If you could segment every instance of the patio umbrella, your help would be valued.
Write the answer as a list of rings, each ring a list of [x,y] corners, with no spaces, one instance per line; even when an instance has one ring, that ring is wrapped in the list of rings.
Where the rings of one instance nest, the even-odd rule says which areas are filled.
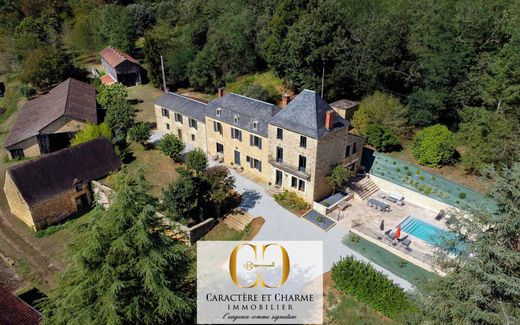
[[[395,235],[395,239],[398,240],[399,240],[400,235],[401,231],[401,227],[402,226],[398,225]]]
[[[384,231],[384,219],[382,219],[381,223],[379,229],[380,227],[380,231]]]

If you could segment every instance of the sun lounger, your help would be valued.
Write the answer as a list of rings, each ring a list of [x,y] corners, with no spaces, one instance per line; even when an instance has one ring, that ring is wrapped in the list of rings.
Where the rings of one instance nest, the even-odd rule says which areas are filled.
[[[405,238],[401,241],[401,245],[402,244],[407,247],[409,247],[411,243],[411,240],[407,238]]]
[[[440,210],[436,217],[434,218],[439,221],[443,219],[445,216],[445,212],[444,210]]]

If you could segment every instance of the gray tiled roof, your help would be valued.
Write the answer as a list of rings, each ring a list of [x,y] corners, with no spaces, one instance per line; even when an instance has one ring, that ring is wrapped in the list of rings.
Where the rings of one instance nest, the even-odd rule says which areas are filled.
[[[234,116],[239,115],[239,120],[237,127],[262,136],[267,137],[268,123],[279,110],[279,108],[272,104],[247,97],[232,93],[230,93],[208,103],[207,112],[207,116],[217,120],[221,120],[234,126]],[[222,109],[220,117],[216,116],[217,107]],[[257,130],[253,130],[253,124],[256,120],[258,124]]]
[[[155,104],[162,107],[172,111],[177,112],[200,121],[204,123],[207,109],[207,104],[197,100],[175,93],[166,93],[157,99],[156,98]]]
[[[318,138],[323,136],[335,129],[343,127],[348,127],[349,122],[344,119],[334,112],[335,118],[334,127],[329,131],[325,126],[326,112],[333,109],[315,92],[305,89],[298,95],[283,109],[275,116],[271,119],[270,123],[276,126],[287,129],[294,132],[314,138]]]

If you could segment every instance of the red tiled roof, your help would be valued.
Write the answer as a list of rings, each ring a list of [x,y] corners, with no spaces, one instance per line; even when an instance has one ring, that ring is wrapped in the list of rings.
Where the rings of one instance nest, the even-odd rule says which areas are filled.
[[[103,84],[107,86],[115,83],[116,82],[110,75],[106,74],[100,78],[100,80]]]
[[[127,60],[136,64],[140,63],[135,59],[129,55],[116,49],[112,47],[108,47],[106,48],[100,52],[100,56],[107,61],[109,65],[115,68],[118,65]]]
[[[41,313],[25,302],[11,293],[4,287],[0,285],[0,324],[5,325],[17,325],[21,324],[26,325],[36,325],[40,323]]]
[[[97,124],[97,114],[96,93],[95,88],[90,85],[74,79],[69,78],[51,90],[46,94],[35,99],[29,101],[23,106],[11,131],[5,143],[5,147],[11,146],[17,143],[37,135],[44,128],[59,118],[64,115],[77,120],[94,123]]]

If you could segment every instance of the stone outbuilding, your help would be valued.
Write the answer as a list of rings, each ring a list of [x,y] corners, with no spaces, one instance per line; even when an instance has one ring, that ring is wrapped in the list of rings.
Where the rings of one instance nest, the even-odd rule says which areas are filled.
[[[112,47],[108,47],[100,52],[101,63],[106,73],[106,76],[101,77],[101,81],[106,85],[118,82],[126,86],[134,86],[143,82],[143,70],[138,61],[129,55],[119,50]]]
[[[68,147],[75,133],[83,128],[86,123],[98,124],[98,115],[95,88],[83,82],[70,78],[49,91],[49,93],[27,102],[20,111],[17,119],[5,143],[5,147],[11,159],[19,158],[32,157],[53,152]]]
[[[116,154],[112,145],[106,138],[99,138],[72,147],[61,150],[7,169],[5,179],[4,190],[11,212],[25,223],[35,230],[40,230],[65,219],[70,216],[83,212],[89,209],[93,200],[90,181],[102,178],[119,169],[122,163]]]

